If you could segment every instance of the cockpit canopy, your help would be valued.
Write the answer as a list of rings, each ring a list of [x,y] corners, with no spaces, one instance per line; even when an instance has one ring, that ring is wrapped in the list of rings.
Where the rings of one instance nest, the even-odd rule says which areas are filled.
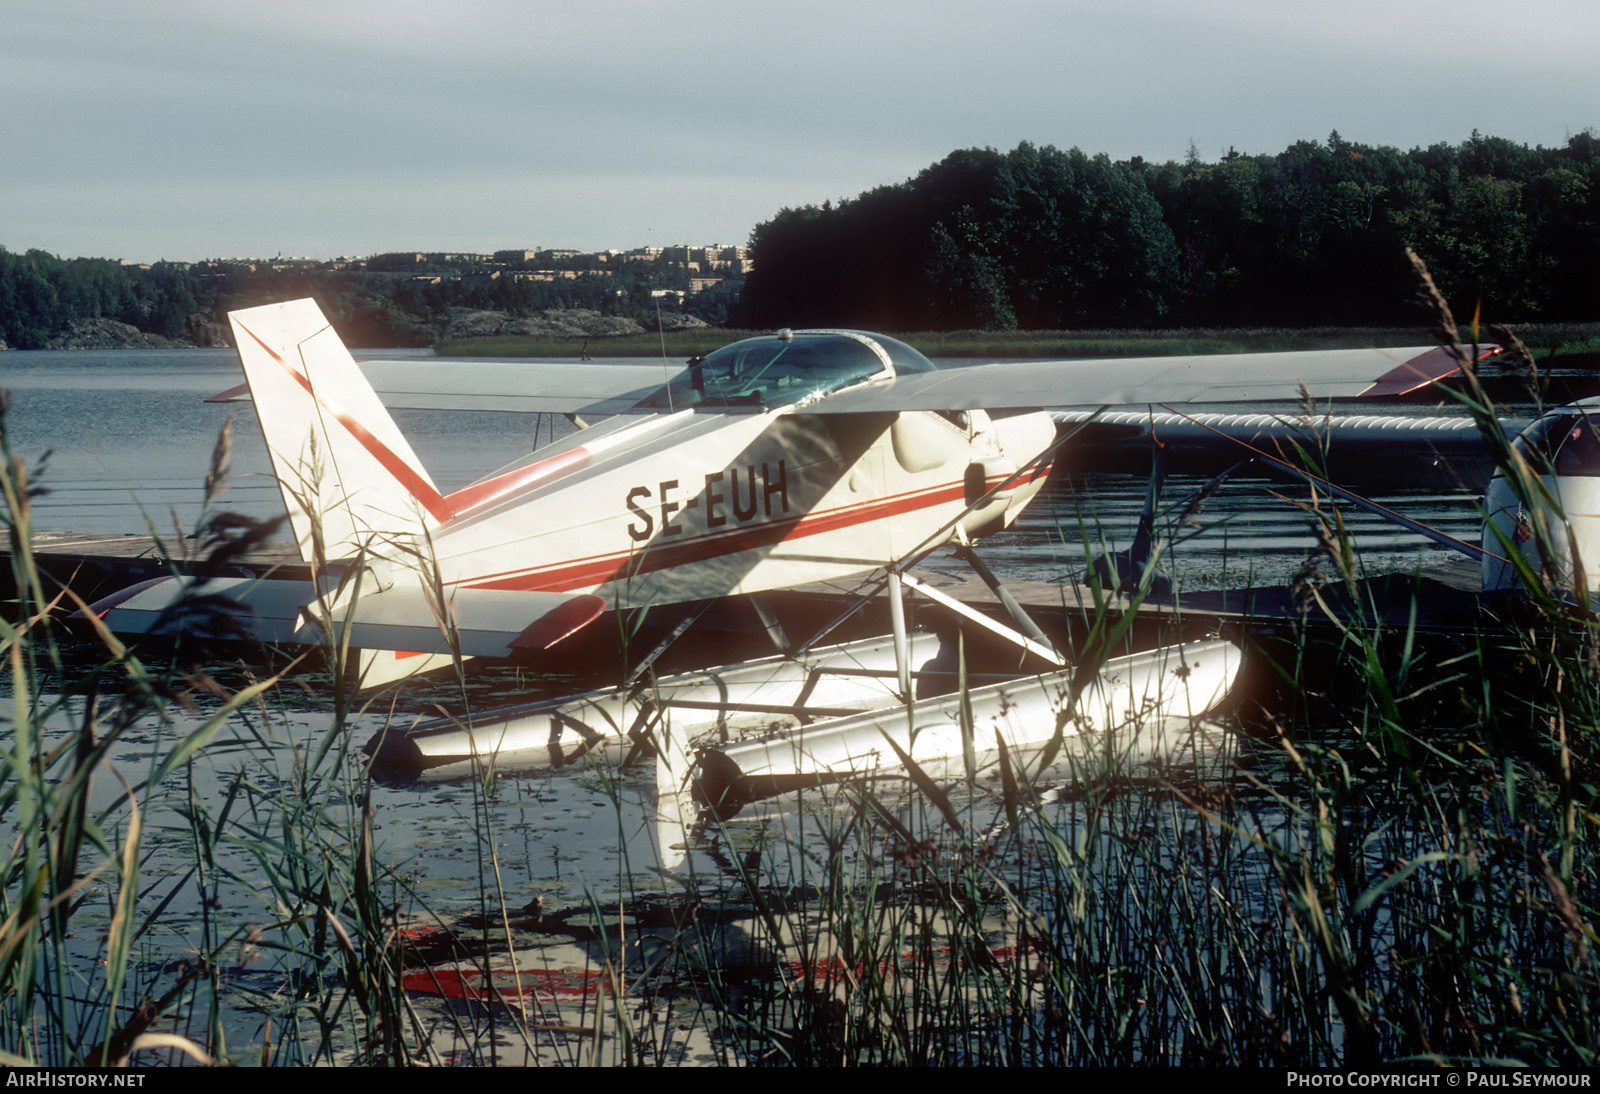
[[[905,373],[933,371],[934,367],[919,351],[893,338],[850,331],[783,331],[776,335],[738,341],[690,362],[685,371],[637,405],[642,410],[674,410],[691,408],[765,410],[803,403],[843,389]]]
[[[1529,425],[1513,442],[1514,447],[1540,473],[1551,471],[1560,476],[1600,476],[1600,438],[1596,435],[1600,427],[1600,402],[1585,400],[1544,415]]]

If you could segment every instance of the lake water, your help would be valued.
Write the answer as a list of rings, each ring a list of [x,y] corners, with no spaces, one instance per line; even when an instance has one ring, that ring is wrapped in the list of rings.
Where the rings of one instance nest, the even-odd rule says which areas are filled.
[[[226,723],[185,773],[140,793],[145,824],[144,907],[163,909],[139,941],[135,989],[156,994],[200,951],[215,952],[228,988],[222,1021],[234,1046],[279,1045],[308,1034],[299,972],[316,930],[314,862],[347,858],[363,795],[370,794],[378,853],[401,925],[500,923],[502,908],[523,924],[467,930],[522,954],[520,968],[538,970],[540,1020],[557,1028],[594,1022],[599,974],[612,944],[624,946],[620,963],[633,969],[670,935],[647,927],[647,909],[695,907],[707,893],[748,884],[751,872],[779,889],[804,875],[819,840],[826,844],[853,806],[827,794],[785,799],[749,810],[724,829],[689,832],[662,822],[652,769],[503,772],[492,779],[367,786],[358,753],[329,738],[334,717],[314,678],[309,691],[285,687]],[[249,404],[222,407],[201,401],[241,379],[231,351],[0,353],[0,387],[9,393],[8,434],[12,450],[34,467],[36,528],[111,533],[194,528],[214,438],[230,413],[235,419],[234,471],[224,505],[263,518],[281,510]],[[1144,497],[1141,477],[1096,472],[1092,455],[1079,454],[1012,529],[988,541],[981,551],[1002,576],[1044,580],[1072,579],[1084,569],[1084,536],[1125,547]],[[1226,483],[1201,516],[1204,529],[1173,550],[1175,573],[1182,588],[1280,581],[1298,569],[1314,542],[1304,517],[1256,478]],[[395,415],[442,489],[454,489],[526,452],[558,426],[526,415],[404,412]],[[492,1052],[504,1060],[588,1058],[577,1034],[553,1033],[530,1042],[511,1035],[505,1014],[448,1001],[418,1003],[418,1021],[443,1061]],[[200,695],[193,710],[140,718],[120,738],[109,763],[134,785],[175,743],[202,728],[218,700]],[[1378,497],[1471,542],[1478,536],[1474,494],[1425,488]],[[1374,567],[1408,569],[1443,554],[1362,514],[1351,514],[1352,529]],[[102,878],[79,915],[76,980],[91,1001],[100,946],[94,928],[109,925],[109,886]],[[982,785],[958,800],[978,832],[1003,827],[1004,809]],[[196,819],[226,812],[228,835],[200,856],[210,870],[196,872]],[[854,833],[852,845],[865,862],[893,847],[895,830],[878,825]],[[387,701],[351,716],[348,740],[360,744],[397,709]],[[1181,760],[1196,779],[1228,749],[1209,737]],[[48,719],[54,739],[65,740],[83,715],[83,700],[73,698]],[[596,909],[639,932],[608,941],[582,926]],[[910,831],[928,823],[912,795],[883,791]],[[201,1039],[210,1017],[196,1006],[173,1016],[173,1029]],[[1205,480],[1178,468],[1164,494],[1174,504]],[[320,819],[326,830],[301,833],[300,859],[285,850],[289,828]],[[677,1058],[691,1061],[714,1051],[705,1040],[684,1035]],[[229,689],[249,683],[242,670],[221,667],[215,675]],[[120,785],[102,776],[96,804],[115,801]],[[488,677],[510,699],[517,677]],[[630,1006],[657,1006],[661,999],[634,997]],[[339,982],[331,967],[320,991]],[[1305,488],[1271,487],[1298,498]],[[657,873],[665,853],[673,870]]]

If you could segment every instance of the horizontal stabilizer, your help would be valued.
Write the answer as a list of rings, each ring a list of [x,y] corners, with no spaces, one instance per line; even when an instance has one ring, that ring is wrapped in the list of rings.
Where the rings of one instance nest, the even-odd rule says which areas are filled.
[[[605,600],[595,595],[476,589],[460,589],[447,594],[451,627],[463,656],[507,657],[515,652],[545,650],[597,618],[605,610]],[[359,648],[446,654],[453,652],[449,635],[438,619],[436,592],[419,586],[397,586],[375,594],[363,595],[351,611],[336,610],[335,624],[349,626],[349,645]]]
[[[101,618],[109,630],[119,634],[153,634],[176,638],[255,640],[272,644],[295,642],[303,623],[301,607],[315,598],[315,589],[309,581],[232,578],[203,581],[191,578],[164,577],[137,584],[91,604],[88,610]]]
[[[334,606],[334,628],[347,629],[350,647],[418,654],[506,657],[516,652],[545,650],[599,617],[606,601],[594,595],[515,591],[459,590],[448,596],[448,627],[441,622],[432,591],[418,586],[400,586],[361,597],[353,606]],[[270,579],[221,579],[200,583],[188,578],[162,578],[126,590],[89,607],[115,632],[220,639],[255,639],[269,643],[317,644],[321,638],[314,587],[308,582]]]

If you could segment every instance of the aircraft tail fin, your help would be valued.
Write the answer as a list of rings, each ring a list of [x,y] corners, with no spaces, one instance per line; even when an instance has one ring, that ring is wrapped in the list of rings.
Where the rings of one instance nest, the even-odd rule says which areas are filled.
[[[449,509],[390,415],[314,301],[307,299],[231,312],[230,321],[249,387],[302,558],[310,562],[320,554],[323,559],[348,558],[374,546],[414,536],[448,519]]]

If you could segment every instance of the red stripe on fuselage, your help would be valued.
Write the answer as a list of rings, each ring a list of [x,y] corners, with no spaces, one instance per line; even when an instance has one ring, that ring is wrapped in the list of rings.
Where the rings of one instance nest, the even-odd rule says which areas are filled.
[[[591,455],[584,447],[578,447],[517,468],[491,479],[466,487],[447,496],[444,500],[451,507],[453,517],[506,496],[523,487],[583,465]]]
[[[473,588],[526,591],[566,591],[596,587],[610,580],[668,569],[882,520],[964,498],[964,483],[947,483],[920,491],[781,521],[774,521],[734,532],[703,536],[671,544],[656,543],[641,553],[616,552],[539,569],[509,572],[448,583]],[[1049,467],[1043,466],[1018,481],[1019,486],[1047,475]],[[1010,476],[996,476],[990,483],[996,486]]]
[[[704,558],[716,557],[789,538],[789,532],[804,523],[806,527],[801,536],[876,519],[870,511],[895,502],[898,513],[935,504],[942,499],[928,499],[929,494],[951,490],[956,485],[947,483],[876,501],[865,501],[827,511],[766,522],[754,527],[698,536],[672,543],[657,542],[652,546],[603,553],[544,565],[490,573],[446,583],[488,588],[520,589],[527,588],[545,589],[545,585],[527,585],[520,583],[529,580],[540,580],[578,570],[601,575],[595,580],[602,581],[619,567],[669,549],[678,552],[691,548],[705,552]],[[749,545],[744,542],[752,535],[759,537],[760,543]],[[561,585],[561,591],[584,587],[580,585]],[[832,522],[832,528],[817,527],[823,521]]]

